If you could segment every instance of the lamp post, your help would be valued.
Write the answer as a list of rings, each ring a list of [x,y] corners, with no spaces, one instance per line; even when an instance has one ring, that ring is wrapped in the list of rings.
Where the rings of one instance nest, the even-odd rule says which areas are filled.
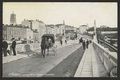
[[[97,42],[97,38],[96,27],[96,20],[94,20],[94,34],[95,32],[94,39],[92,39],[96,42]]]
[[[63,31],[64,37],[66,40],[66,35],[65,30],[66,32],[65,27],[66,29],[65,25],[65,21],[63,19],[63,26],[64,30]]]

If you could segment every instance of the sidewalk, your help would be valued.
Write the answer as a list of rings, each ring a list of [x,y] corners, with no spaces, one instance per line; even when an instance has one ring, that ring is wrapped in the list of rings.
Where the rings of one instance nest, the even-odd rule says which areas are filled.
[[[29,57],[27,54],[17,54],[16,56],[10,55],[12,56],[8,55],[7,57],[3,57],[3,63],[7,63],[12,61],[24,58]],[[64,42],[62,46],[59,42],[56,42],[57,48],[57,49],[62,48],[66,46],[72,45],[79,42],[78,41],[78,40],[73,41],[75,40],[70,40],[66,45]],[[40,52],[40,48],[37,49],[33,51],[37,52],[35,51]]]
[[[81,61],[78,67],[74,76],[75,77],[100,77],[105,75],[105,71],[104,66],[103,67],[101,60],[100,62],[99,58],[95,52],[93,47],[92,42],[89,46],[89,48],[85,50],[85,53],[84,53]]]
[[[8,55],[7,57],[3,57],[3,63],[6,63],[16,60],[27,57],[29,56],[25,55],[21,54],[23,55],[19,54],[18,54],[15,56],[11,55],[11,56]]]

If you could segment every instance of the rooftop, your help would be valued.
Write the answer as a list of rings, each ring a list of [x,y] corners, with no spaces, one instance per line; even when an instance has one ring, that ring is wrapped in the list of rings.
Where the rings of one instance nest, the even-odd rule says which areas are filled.
[[[3,24],[4,27],[11,27],[22,28],[30,28],[28,26],[24,26],[20,24],[18,25],[19,24],[14,25],[10,24],[11,25],[5,24],[6,25]]]

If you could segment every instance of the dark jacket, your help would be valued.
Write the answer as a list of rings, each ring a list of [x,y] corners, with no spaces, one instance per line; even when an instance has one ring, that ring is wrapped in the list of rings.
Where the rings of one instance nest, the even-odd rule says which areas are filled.
[[[46,47],[46,42],[44,38],[41,42],[41,49],[46,49],[47,45]]]
[[[5,41],[3,41],[2,44],[2,48],[7,49],[8,47],[8,43]]]
[[[12,48],[15,48],[16,46],[16,41],[13,41],[12,44]]]
[[[83,42],[83,41],[82,37],[80,40],[79,38],[79,42]]]

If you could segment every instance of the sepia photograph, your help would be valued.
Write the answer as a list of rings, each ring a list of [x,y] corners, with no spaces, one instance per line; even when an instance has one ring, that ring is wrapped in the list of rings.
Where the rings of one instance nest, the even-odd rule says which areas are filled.
[[[3,2],[3,22],[2,26],[3,30],[2,35],[3,40],[2,41],[2,77],[37,77],[93,77],[117,77],[117,63],[118,59],[117,55],[118,47],[117,42],[118,44],[118,22],[118,11],[117,2]]]

